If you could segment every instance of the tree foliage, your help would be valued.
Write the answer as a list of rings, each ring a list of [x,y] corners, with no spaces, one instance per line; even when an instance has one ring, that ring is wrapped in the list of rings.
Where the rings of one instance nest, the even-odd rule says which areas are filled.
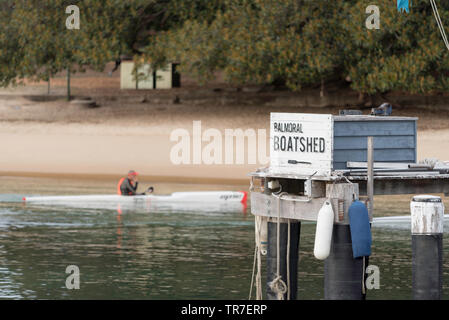
[[[45,2],[37,0],[14,1],[13,9],[3,12],[2,27],[0,33],[0,59],[10,60],[6,68],[2,62],[3,67],[0,73],[1,84],[6,85],[13,81],[27,77],[38,80],[47,79],[61,70],[77,68],[81,70],[87,66],[101,70],[106,63],[116,58],[124,49],[124,39],[131,23],[134,19],[136,13],[126,2],[107,0],[86,0],[82,1],[50,0]],[[69,17],[65,10],[68,5],[77,5],[80,9],[80,29],[69,30],[66,26],[66,19]]]
[[[196,1],[152,0],[42,0],[0,0],[0,86],[6,86],[26,78],[37,80],[45,80],[63,70],[82,71],[87,67],[97,70],[102,70],[107,62],[114,61],[122,55],[139,55],[143,47],[148,44],[150,36],[160,31],[180,26],[184,20],[193,16],[211,20],[219,6],[211,6],[211,2],[207,0]],[[66,28],[66,20],[69,16],[65,9],[70,5],[77,5],[80,10],[80,30],[70,30]],[[197,13],[203,11],[208,14],[204,15]]]
[[[441,38],[428,1],[415,0],[409,14],[398,12],[395,1],[387,0],[368,1],[364,0],[332,1],[282,0],[228,0],[216,14],[214,20],[187,19],[181,27],[159,33],[145,50],[146,56],[159,66],[169,60],[175,60],[181,63],[181,71],[186,71],[204,81],[210,78],[216,70],[223,70],[228,80],[233,83],[284,84],[295,91],[304,86],[315,85],[328,79],[350,80],[351,87],[362,93],[374,94],[397,90],[419,93],[448,90],[448,53]],[[369,4],[379,5],[381,26],[379,30],[368,30],[365,23],[368,16],[365,11]],[[439,7],[442,20],[449,26],[449,4],[440,1]]]
[[[366,30],[364,23],[367,16],[363,11],[369,1],[357,1],[354,6],[346,6],[345,10],[351,18],[343,21],[343,31],[345,38],[344,70],[352,80],[352,87],[357,91],[371,94],[386,92],[393,90],[404,91],[412,93],[426,93],[434,91],[444,91],[448,89],[449,55],[440,34],[429,2],[424,0],[414,0],[409,14],[399,13],[389,0],[378,0],[377,4],[381,10],[380,30]],[[449,27],[449,3],[439,1],[439,13],[444,24]]]
[[[138,61],[149,59],[156,68],[170,61],[180,62],[181,71],[188,72],[204,82],[211,78],[217,70],[223,70],[227,80],[234,84],[282,84],[295,91],[331,80],[349,81],[352,88],[362,93],[373,94],[399,90],[415,93],[424,93],[447,90],[449,85],[447,78],[449,67],[448,53],[441,38],[428,0],[414,0],[409,13],[399,13],[393,0],[347,0],[343,1],[323,0],[318,1],[302,0],[131,0],[126,1],[116,0],[2,0],[0,4],[0,85],[4,86],[24,78],[45,79],[64,69],[90,67],[101,70],[107,62],[117,59],[121,54],[131,54],[139,57]],[[79,6],[81,13],[81,30],[67,30],[65,7],[73,4]],[[373,4],[380,7],[380,29],[368,30],[365,24],[367,18],[366,7]],[[449,27],[449,2],[438,1],[441,19]]]

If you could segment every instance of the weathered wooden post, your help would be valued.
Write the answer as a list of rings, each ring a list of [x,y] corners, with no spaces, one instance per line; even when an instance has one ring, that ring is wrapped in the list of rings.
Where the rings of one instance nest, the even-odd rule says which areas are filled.
[[[70,101],[71,99],[71,74],[70,67],[71,66],[67,67],[67,101]]]
[[[344,199],[343,205],[340,211],[343,211],[343,221],[334,224],[332,238],[332,243],[329,257],[325,260],[324,267],[324,298],[327,300],[362,300],[364,297],[363,291],[364,283],[364,272],[365,268],[363,258],[354,259],[353,256],[351,234],[347,212],[353,200],[354,196],[358,198],[358,185],[354,184],[336,184],[332,193],[333,186],[328,186],[328,193],[333,198]]]
[[[298,221],[287,219],[281,219],[278,224],[275,218],[268,222],[268,242],[267,265],[267,299],[272,300],[295,300],[297,295],[298,252],[299,248],[300,229],[301,225]]]
[[[411,206],[411,213],[412,253],[412,281],[413,299],[418,300],[441,300],[442,288],[443,253],[442,248],[444,213],[444,206],[440,197],[425,195],[412,197]]]
[[[357,258],[353,258],[353,252],[351,234],[351,230],[346,216],[344,222],[339,224],[334,224],[331,252],[329,256],[325,261],[325,299],[332,300],[361,300],[365,298],[365,276],[366,262],[365,257]],[[373,174],[374,162],[374,145],[372,136],[367,136],[367,182],[368,210],[370,221],[372,220],[373,208],[374,180]],[[354,198],[347,197],[352,195],[349,189],[332,196],[338,198],[342,198],[346,201],[344,208],[346,213]]]
[[[370,219],[371,221],[373,216],[374,202],[374,140],[372,136],[368,136],[367,139],[367,188],[368,206],[368,210]]]
[[[267,285],[266,287],[267,299],[272,300],[292,300],[296,299],[297,289],[298,256],[300,232],[301,225],[299,221],[288,219],[272,217],[268,219],[267,228]],[[280,187],[276,179],[271,181],[265,178],[264,185],[264,194],[271,196],[274,191],[279,191]],[[278,210],[282,210],[281,202],[281,194],[272,199],[280,203],[274,205]],[[280,211],[277,215],[280,216]]]
[[[334,224],[331,253],[325,261],[325,265],[324,296],[326,300],[362,300],[364,296],[363,292],[364,270],[363,258],[354,259],[352,255],[352,248],[351,235],[349,225],[344,225]]]

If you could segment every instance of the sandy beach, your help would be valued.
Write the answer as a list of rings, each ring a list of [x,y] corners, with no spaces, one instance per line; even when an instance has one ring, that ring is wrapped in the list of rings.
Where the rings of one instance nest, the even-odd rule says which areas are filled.
[[[120,177],[130,169],[138,171],[143,179],[152,180],[184,182],[216,182],[245,184],[248,180],[247,173],[266,164],[262,163],[249,164],[245,151],[245,164],[192,164],[176,165],[170,158],[170,154],[177,141],[170,141],[170,136],[175,129],[183,129],[192,134],[194,121],[201,121],[201,132],[211,128],[217,129],[224,137],[225,129],[266,130],[268,139],[269,112],[338,113],[338,108],[306,108],[216,104],[211,105],[160,103],[130,98],[123,100],[110,98],[114,90],[120,93],[118,76],[102,80],[91,75],[91,78],[74,78],[72,86],[74,94],[88,94],[95,97],[100,107],[88,108],[66,102],[56,95],[64,95],[64,77],[52,80],[52,94],[46,102],[28,95],[44,95],[47,88],[45,83],[36,84],[0,91],[0,138],[1,144],[0,175],[40,176],[115,177]],[[416,116],[420,118],[418,125],[418,159],[433,158],[449,161],[449,111],[408,110],[396,110],[395,115]],[[95,85],[104,87],[109,98],[101,97]],[[269,151],[269,142],[266,138],[265,148]],[[182,90],[189,90],[189,82]],[[153,95],[161,94],[154,90]]]

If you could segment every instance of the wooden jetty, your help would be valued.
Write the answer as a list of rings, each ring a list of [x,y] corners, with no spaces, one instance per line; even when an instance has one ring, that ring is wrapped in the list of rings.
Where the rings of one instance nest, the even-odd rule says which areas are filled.
[[[356,227],[350,225],[349,210],[354,201],[361,200],[366,204],[369,222],[372,222],[373,195],[424,194],[449,194],[449,165],[438,163],[417,164],[417,118],[405,117],[350,115],[339,116],[316,114],[272,113],[270,128],[270,166],[251,173],[251,212],[263,222],[256,225],[257,246],[267,246],[267,282],[266,295],[268,299],[296,299],[297,267],[301,221],[317,221],[320,211],[326,203],[330,203],[334,214],[329,255],[325,260],[325,299],[364,299],[366,295],[365,281],[366,269],[369,265],[369,256],[355,258],[351,234]],[[417,299],[441,297],[441,288],[430,289],[423,271],[419,278],[422,285],[418,288],[414,280],[413,290],[421,293],[413,295]],[[421,263],[438,263],[442,269],[442,259],[437,255],[430,259],[416,259]],[[441,246],[441,241],[425,245]],[[428,283],[436,283],[430,277]]]

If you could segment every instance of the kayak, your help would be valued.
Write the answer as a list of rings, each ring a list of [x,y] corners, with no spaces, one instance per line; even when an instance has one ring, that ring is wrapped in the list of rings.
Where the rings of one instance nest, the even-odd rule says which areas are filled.
[[[127,196],[115,195],[87,195],[65,196],[37,196],[23,197],[23,203],[33,205],[52,205],[82,208],[95,208],[128,209],[144,209],[148,211],[153,211],[158,209],[174,211],[221,211],[225,212],[246,209],[247,205],[247,192],[243,191],[203,191],[201,192],[176,192],[169,195],[156,195],[152,194],[148,195]]]
[[[109,202],[126,203],[147,200],[162,202],[211,202],[215,203],[222,202],[239,202],[246,205],[247,197],[247,192],[241,191],[236,192],[230,191],[212,191],[210,192],[176,192],[170,195],[142,195],[132,196],[110,195],[91,195],[69,196],[40,196],[24,197],[23,201],[27,203],[46,203],[81,202]]]

